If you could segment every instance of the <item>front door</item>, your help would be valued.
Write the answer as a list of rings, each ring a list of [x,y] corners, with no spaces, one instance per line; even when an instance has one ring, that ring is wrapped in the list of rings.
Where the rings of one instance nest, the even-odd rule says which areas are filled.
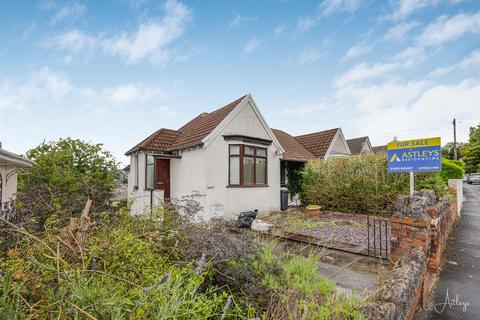
[[[170,197],[170,160],[168,159],[156,159],[156,184],[157,184],[156,188],[162,190],[164,190],[164,199],[169,201]]]

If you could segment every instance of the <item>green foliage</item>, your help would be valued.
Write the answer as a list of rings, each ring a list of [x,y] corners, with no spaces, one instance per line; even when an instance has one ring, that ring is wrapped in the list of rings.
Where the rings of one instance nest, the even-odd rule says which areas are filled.
[[[240,309],[235,301],[225,309],[230,292],[211,286],[204,286],[205,280],[209,278],[213,271],[208,265],[199,270],[195,261],[187,261],[180,263],[171,258],[170,254],[175,248],[167,247],[157,236],[160,224],[157,218],[134,217],[121,213],[105,221],[99,220],[94,228],[88,235],[86,247],[80,253],[63,244],[69,242],[65,233],[48,231],[44,235],[30,236],[17,243],[16,248],[8,251],[0,256],[0,267],[5,276],[0,278],[0,314],[10,319],[38,318],[43,319],[83,319],[87,318],[106,319],[212,319],[219,318],[225,313],[225,319],[235,318],[248,311]]]
[[[117,164],[111,154],[103,149],[101,144],[90,144],[84,141],[67,138],[53,142],[43,143],[37,147],[27,152],[27,157],[35,162],[33,168],[23,171],[19,176],[18,210],[25,216],[34,217],[40,228],[47,222],[65,221],[68,217],[81,212],[87,198],[93,199],[94,207],[97,211],[105,210],[108,206],[108,201],[115,186],[114,181],[118,175]]]
[[[287,188],[290,193],[290,194],[294,195],[300,193],[301,193],[302,189],[303,169],[301,168],[292,168],[288,170],[288,183]]]
[[[405,173],[387,173],[387,160],[384,154],[371,154],[369,155],[353,156],[346,158],[334,158],[326,160],[316,160],[307,163],[304,170],[303,189],[301,196],[304,203],[320,205],[327,210],[336,210],[345,212],[384,211],[391,211],[396,199],[399,194],[409,194],[409,175]],[[415,177],[416,189],[428,188],[434,190],[440,197],[445,192],[446,186],[437,173],[417,173]]]
[[[440,174],[441,178],[444,182],[444,183],[448,183],[449,178],[450,179],[463,179],[464,173],[464,168],[457,164],[462,162],[457,160],[457,161],[445,159],[442,159],[442,170]]]
[[[452,142],[448,142],[442,148],[442,157],[449,160],[454,160],[454,143]],[[457,158],[460,159],[461,159],[463,155],[462,156],[461,147],[465,144],[461,143],[458,143],[457,141]]]
[[[470,134],[468,143],[464,144],[460,149],[463,156],[462,160],[464,161],[465,165],[465,172],[468,173],[480,172],[480,124],[478,126],[470,128]]]

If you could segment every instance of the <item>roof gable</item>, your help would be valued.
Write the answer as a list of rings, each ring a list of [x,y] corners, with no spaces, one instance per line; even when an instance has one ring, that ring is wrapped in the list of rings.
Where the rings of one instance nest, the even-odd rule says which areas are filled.
[[[316,157],[324,159],[337,133],[340,128],[335,128],[333,129],[303,135],[294,137],[296,141],[300,143],[302,146]]]
[[[294,137],[287,133],[281,130],[276,129],[272,129],[272,131],[284,150],[283,159],[293,161],[299,161],[304,162],[315,158],[315,156],[299,143]]]
[[[368,136],[363,136],[365,137],[360,137],[346,140],[347,144],[353,156],[354,155],[362,154],[365,147],[365,145],[366,145],[371,153],[372,149],[370,145]]]
[[[223,107],[209,113],[206,112],[202,113],[177,130],[161,128],[139,143],[133,148],[126,152],[127,155],[133,152],[140,150],[159,151],[168,152],[186,148],[201,144],[203,139],[209,135],[235,108],[246,96],[244,96]]]

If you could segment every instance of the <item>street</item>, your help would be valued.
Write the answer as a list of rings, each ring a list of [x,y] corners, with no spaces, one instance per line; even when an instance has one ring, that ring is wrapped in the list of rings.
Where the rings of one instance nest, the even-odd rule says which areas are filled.
[[[479,242],[480,234],[480,185],[469,185],[464,182],[464,205],[461,218],[457,220],[456,225],[448,241],[447,248],[445,253],[443,266],[435,290],[431,310],[422,312],[416,315],[415,319],[419,320],[440,319],[480,319],[480,246]]]

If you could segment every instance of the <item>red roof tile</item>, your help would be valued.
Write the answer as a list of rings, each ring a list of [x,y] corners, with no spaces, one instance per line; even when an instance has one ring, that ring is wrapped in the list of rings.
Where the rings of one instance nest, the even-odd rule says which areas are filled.
[[[131,149],[126,154],[139,150],[161,151],[166,152],[187,148],[200,144],[202,140],[211,133],[246,96],[244,96],[221,108],[209,113],[204,112],[177,130],[166,129],[164,128],[158,130]]]
[[[339,128],[337,128],[328,130],[294,137],[302,146],[316,157],[319,158],[324,158]]]
[[[276,129],[272,129],[272,131],[281,145],[285,152],[284,157],[285,160],[295,161],[299,161],[304,162],[315,158],[315,156],[303,147],[294,137],[287,133],[281,130]]]

